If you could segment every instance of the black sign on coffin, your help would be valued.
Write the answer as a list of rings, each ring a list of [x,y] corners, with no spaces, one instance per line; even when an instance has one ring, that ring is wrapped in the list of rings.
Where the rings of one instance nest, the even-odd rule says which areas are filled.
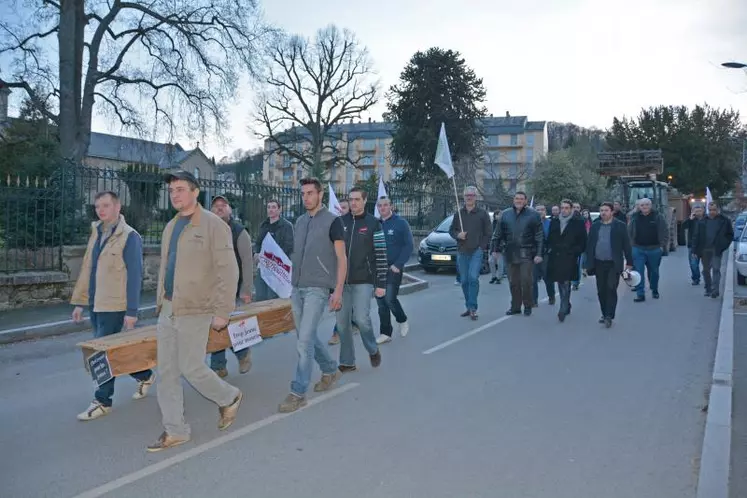
[[[113,378],[109,362],[106,351],[99,351],[90,356],[87,361],[88,361],[89,370],[94,381],[99,387]]]

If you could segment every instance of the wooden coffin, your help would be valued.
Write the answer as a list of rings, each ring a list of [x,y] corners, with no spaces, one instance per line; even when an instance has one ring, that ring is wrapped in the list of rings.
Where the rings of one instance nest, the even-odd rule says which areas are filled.
[[[95,338],[78,344],[82,349],[85,368],[89,369],[89,357],[102,351],[106,352],[106,357],[111,374],[114,377],[150,369],[157,365],[157,353],[156,324],[101,338]],[[294,323],[289,299],[276,299],[239,306],[231,318],[231,324],[253,316],[257,317],[260,333],[263,339],[294,330]],[[210,353],[232,347],[227,329],[217,331],[211,328],[205,353]]]

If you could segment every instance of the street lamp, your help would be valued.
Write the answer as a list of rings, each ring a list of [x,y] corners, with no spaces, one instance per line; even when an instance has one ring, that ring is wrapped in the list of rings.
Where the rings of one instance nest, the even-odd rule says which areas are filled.
[[[723,67],[733,69],[743,69],[747,68],[747,64],[739,62],[735,62],[731,61],[733,62],[725,62],[721,64]]]

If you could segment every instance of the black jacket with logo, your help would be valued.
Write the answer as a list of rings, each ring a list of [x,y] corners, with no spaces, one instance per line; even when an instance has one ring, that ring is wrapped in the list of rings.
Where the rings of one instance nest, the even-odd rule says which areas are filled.
[[[357,216],[350,213],[339,218],[344,226],[348,268],[346,280],[346,284],[373,284],[375,288],[386,288],[388,270],[386,240],[380,221],[370,214],[365,213]]]
[[[513,206],[502,212],[500,224],[493,236],[492,245],[494,251],[502,251],[509,265],[532,261],[534,257],[543,254],[544,238],[544,228],[538,212],[529,207],[524,207],[518,214]]]

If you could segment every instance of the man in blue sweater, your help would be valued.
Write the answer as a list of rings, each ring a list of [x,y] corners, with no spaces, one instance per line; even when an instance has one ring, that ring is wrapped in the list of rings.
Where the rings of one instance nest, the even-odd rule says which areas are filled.
[[[388,270],[386,291],[384,297],[376,297],[380,321],[380,335],[377,340],[377,344],[383,344],[391,341],[393,329],[391,321],[392,313],[399,325],[400,336],[405,337],[409,330],[409,324],[405,313],[398,299],[398,295],[402,280],[402,275],[405,265],[413,253],[413,236],[408,222],[392,212],[391,200],[387,197],[381,197],[378,201],[378,209],[381,216],[382,227],[386,240]]]
[[[143,270],[143,258],[142,241],[138,232],[128,225],[121,213],[121,204],[116,193],[109,191],[97,193],[94,203],[99,221],[92,223],[92,228],[80,272],[71,299],[71,304],[75,305],[72,317],[75,322],[81,322],[84,306],[89,307],[94,337],[102,337],[117,333],[124,329],[131,330],[137,321]],[[112,408],[112,399],[114,392],[114,378],[99,386],[89,407],[76,417],[82,421],[90,421],[109,414]],[[143,399],[156,379],[151,369],[131,374],[138,384],[133,399]]]

